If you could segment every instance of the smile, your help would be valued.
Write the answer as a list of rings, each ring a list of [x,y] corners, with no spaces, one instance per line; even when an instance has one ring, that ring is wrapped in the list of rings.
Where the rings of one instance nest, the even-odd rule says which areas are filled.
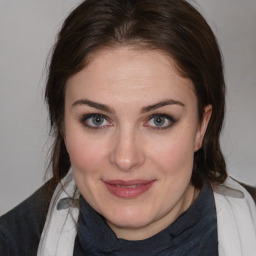
[[[156,180],[132,180],[128,181],[116,180],[106,180],[108,181],[104,181],[104,183],[110,193],[120,198],[129,199],[135,198],[141,195],[150,189],[153,185],[155,181]]]

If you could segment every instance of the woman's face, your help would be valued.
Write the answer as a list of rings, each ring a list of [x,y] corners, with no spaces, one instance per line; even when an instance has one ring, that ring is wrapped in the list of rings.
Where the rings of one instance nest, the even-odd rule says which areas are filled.
[[[140,50],[130,47],[122,47],[98,51],[87,66],[68,80],[65,97],[65,141],[77,186],[83,196],[92,207],[105,218],[109,225],[118,237],[131,240],[139,240],[152,236],[169,225],[183,212],[190,206],[194,198],[194,189],[190,183],[192,171],[194,152],[200,147],[211,112],[211,106],[206,107],[202,122],[200,124],[197,109],[197,100],[191,81],[180,76],[176,69],[172,59],[160,51],[148,50]]]

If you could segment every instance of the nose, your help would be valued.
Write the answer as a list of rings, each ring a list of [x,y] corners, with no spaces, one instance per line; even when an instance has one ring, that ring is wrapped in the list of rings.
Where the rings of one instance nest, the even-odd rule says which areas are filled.
[[[110,162],[121,171],[129,171],[137,168],[141,166],[145,161],[145,156],[141,142],[139,138],[139,134],[135,134],[137,133],[131,129],[127,128],[122,130],[120,129],[115,136],[113,141],[112,148],[110,155]]]

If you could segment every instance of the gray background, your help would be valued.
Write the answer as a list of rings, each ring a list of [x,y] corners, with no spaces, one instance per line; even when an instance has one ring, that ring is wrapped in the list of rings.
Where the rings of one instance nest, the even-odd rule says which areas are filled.
[[[13,207],[34,192],[44,181],[44,176],[47,165],[47,154],[50,144],[48,136],[48,123],[46,109],[43,99],[43,94],[46,72],[46,59],[55,40],[56,34],[68,12],[78,4],[81,0],[45,0],[41,1],[29,0],[0,0],[0,150],[0,215]],[[226,80],[228,89],[227,96],[227,114],[222,139],[223,150],[227,161],[229,174],[249,184],[256,186],[256,119],[255,115],[256,107],[256,0],[198,0],[194,3],[207,19],[218,39],[224,57]]]

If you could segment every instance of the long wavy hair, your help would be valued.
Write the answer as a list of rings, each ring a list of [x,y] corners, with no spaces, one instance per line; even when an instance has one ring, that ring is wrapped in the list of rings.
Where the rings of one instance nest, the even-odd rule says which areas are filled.
[[[51,134],[54,138],[51,156],[51,165],[54,178],[58,180],[65,176],[71,165],[64,141],[63,134],[64,103],[65,89],[67,80],[86,66],[90,55],[100,49],[106,47],[117,47],[123,45],[143,45],[144,48],[160,50],[173,58],[181,75],[190,79],[193,83],[197,98],[199,119],[203,116],[205,106],[211,104],[213,109],[211,118],[200,150],[195,153],[193,170],[191,182],[194,186],[200,188],[205,178],[214,183],[223,183],[227,177],[225,160],[221,151],[219,139],[223,123],[225,106],[225,85],[223,71],[222,57],[215,37],[210,27],[200,13],[186,1],[181,0],[86,0],[70,13],[66,19],[58,35],[57,41],[54,47],[50,64],[45,94],[45,98],[48,106],[51,128]]]

